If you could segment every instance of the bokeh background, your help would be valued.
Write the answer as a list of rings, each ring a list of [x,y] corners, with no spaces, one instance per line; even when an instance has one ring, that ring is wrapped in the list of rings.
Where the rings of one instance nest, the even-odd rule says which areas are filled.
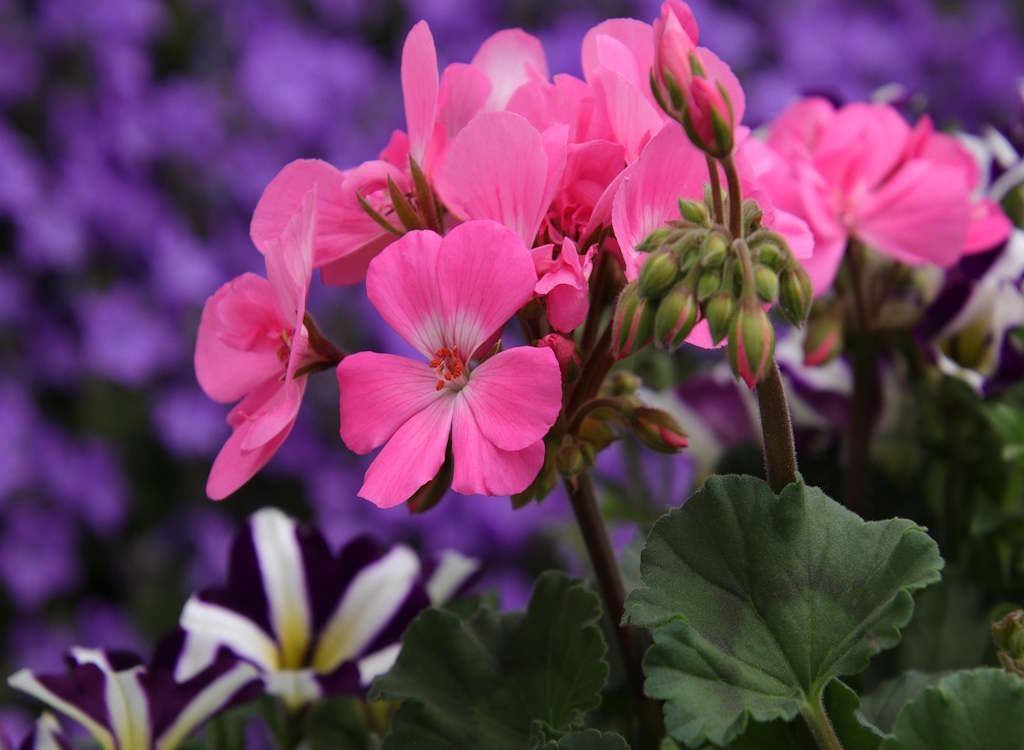
[[[337,436],[337,386],[328,375],[313,383],[294,433],[266,472],[230,500],[213,505],[202,492],[209,464],[227,434],[226,407],[207,401],[193,379],[192,348],[201,304],[222,282],[245,270],[261,270],[262,259],[247,239],[249,216],[266,182],[290,159],[317,156],[346,168],[374,156],[403,121],[397,63],[403,35],[417,18],[429,19],[443,63],[469,60],[481,41],[500,26],[522,26],[544,40],[553,72],[579,73],[578,45],[587,28],[607,16],[630,15],[649,20],[658,13],[658,2],[497,0],[0,0],[0,670],[57,668],[62,650],[74,643],[144,649],[173,623],[188,592],[222,578],[228,541],[246,512],[273,503],[317,522],[335,544],[361,531],[411,541],[428,552],[452,546],[485,560],[488,580],[510,607],[522,603],[537,570],[575,563],[563,496],[513,513],[507,500],[451,497],[422,518],[401,508],[383,513],[355,497],[365,462],[345,452]],[[734,66],[746,87],[750,124],[763,123],[799,93],[825,93],[840,99],[865,98],[883,86],[910,111],[929,111],[939,123],[976,131],[989,123],[1022,138],[1019,78],[1024,71],[1024,13],[1016,0],[693,0],[703,40]],[[653,458],[627,443],[603,455],[600,470],[613,497],[650,497],[647,514],[684,498],[696,475],[695,456]],[[313,309],[322,327],[349,350],[389,346],[359,291],[314,287]],[[0,689],[1,721],[15,738],[28,715]],[[626,543],[631,533],[624,524],[617,542]]]

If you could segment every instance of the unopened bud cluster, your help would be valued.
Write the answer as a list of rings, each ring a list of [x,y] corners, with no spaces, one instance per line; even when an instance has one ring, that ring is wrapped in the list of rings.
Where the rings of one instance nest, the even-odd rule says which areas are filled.
[[[1024,678],[1024,610],[1019,609],[1009,613],[991,626],[998,659],[1005,670]]]
[[[780,234],[761,226],[761,212],[754,200],[743,203],[743,238],[733,238],[725,227],[712,223],[709,197],[704,201],[681,201],[679,205],[680,217],[652,233],[637,249],[647,255],[636,280],[626,286],[620,296],[613,325],[613,352],[619,359],[652,342],[659,348],[672,351],[682,344],[701,320],[705,320],[715,345],[727,338],[734,372],[752,387],[761,377],[774,352],[774,332],[767,313],[773,305],[792,325],[801,326],[809,314],[813,298],[811,281]]]

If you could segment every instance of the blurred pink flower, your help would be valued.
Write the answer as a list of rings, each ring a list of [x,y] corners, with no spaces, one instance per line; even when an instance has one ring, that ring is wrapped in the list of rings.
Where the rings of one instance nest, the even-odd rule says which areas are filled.
[[[516,233],[491,221],[468,221],[442,237],[430,231],[409,232],[372,261],[367,277],[367,294],[386,322],[427,359],[426,363],[394,355],[364,352],[346,357],[338,367],[342,438],[350,449],[362,455],[384,445],[368,469],[359,495],[384,509],[402,503],[436,475],[444,462],[450,439],[454,470],[452,488],[462,494],[505,495],[524,490],[539,472],[544,458],[543,438],[556,419],[561,406],[561,378],[556,357],[549,348],[521,347],[505,350],[473,365],[474,356],[532,296],[537,277],[531,256]]]

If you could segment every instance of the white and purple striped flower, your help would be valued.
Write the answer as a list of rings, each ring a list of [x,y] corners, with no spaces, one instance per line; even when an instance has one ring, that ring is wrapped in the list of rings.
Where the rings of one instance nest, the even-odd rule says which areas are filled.
[[[71,745],[62,732],[58,720],[48,712],[41,715],[30,732],[18,747],[21,750],[71,750]],[[6,750],[14,746],[0,742],[0,746]]]
[[[223,651],[216,653],[208,666],[183,683],[173,677],[185,640],[183,632],[179,631],[162,643],[150,664],[144,666],[134,654],[83,648],[72,649],[67,658],[67,673],[55,675],[37,675],[28,670],[21,670],[9,678],[9,685],[40,700],[50,708],[76,722],[91,734],[102,750],[174,750],[205,721],[226,708],[257,696],[261,691],[258,670]],[[66,747],[53,722],[43,719],[22,747],[44,750]]]
[[[179,623],[189,635],[185,658],[179,663],[177,677],[182,680],[205,668],[218,648],[225,647],[261,671],[268,691],[293,710],[330,693],[360,694],[377,675],[388,671],[398,654],[400,637],[411,620],[427,606],[444,602],[464,587],[477,571],[478,563],[454,552],[447,552],[429,572],[410,548],[400,545],[387,550],[368,537],[357,537],[334,556],[319,531],[302,525],[278,510],[269,508],[256,512],[232,545],[227,588],[205,591],[193,596],[185,606]]]

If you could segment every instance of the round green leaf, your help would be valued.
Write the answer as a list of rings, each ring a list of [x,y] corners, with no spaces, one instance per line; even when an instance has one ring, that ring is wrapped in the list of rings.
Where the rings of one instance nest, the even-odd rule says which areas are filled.
[[[814,488],[795,482],[777,497],[764,481],[748,476],[712,477],[683,507],[667,514],[654,526],[642,556],[642,586],[632,592],[627,603],[628,620],[653,630],[654,644],[644,660],[648,695],[665,701],[666,726],[676,739],[696,748],[707,742],[723,746],[744,732],[750,717],[757,721],[788,720],[807,709],[834,677],[861,672],[873,655],[896,644],[914,609],[911,592],[939,580],[942,561],[935,543],[919,526],[903,519],[867,523]]]
[[[882,744],[882,750],[1019,750],[1024,744],[1024,679],[997,669],[979,669],[953,674],[943,679],[934,687],[927,689],[903,708],[895,722],[892,735]]]

